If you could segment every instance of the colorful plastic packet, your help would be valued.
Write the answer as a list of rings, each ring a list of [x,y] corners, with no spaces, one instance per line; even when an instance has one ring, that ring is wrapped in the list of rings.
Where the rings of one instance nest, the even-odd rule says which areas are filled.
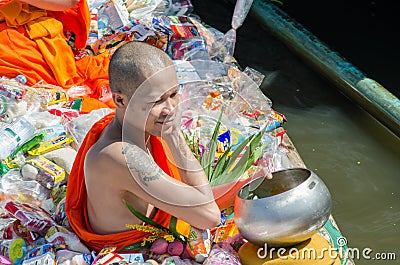
[[[49,126],[42,129],[42,133],[43,131],[45,134],[45,136],[42,141],[45,142],[56,138],[60,136],[64,136],[68,133],[67,132],[65,128],[62,124],[58,124],[50,126]]]
[[[5,77],[1,77],[3,78],[0,78],[0,95],[2,95],[9,99],[22,100],[27,91],[27,87],[21,83],[18,79],[18,78],[9,79]]]
[[[268,114],[266,118],[268,123],[266,131],[268,132],[276,128],[281,126],[283,123],[287,121],[286,117],[282,114],[272,109],[271,110],[269,114]]]
[[[49,244],[51,244],[55,249],[57,251],[61,249],[68,249],[76,252],[83,253],[90,253],[89,249],[82,243],[81,242],[78,236],[63,226],[53,226],[48,229],[48,230],[45,236],[45,238]]]
[[[49,265],[56,264],[56,259],[54,253],[48,252],[44,254],[33,258],[27,259],[22,262],[22,265]]]
[[[217,148],[216,153],[217,151],[217,156],[219,156],[223,155],[224,152],[229,148],[230,144],[231,134],[230,130],[227,130],[227,131],[221,134],[217,137]]]
[[[124,264],[126,263],[131,264],[131,263],[135,264],[137,262],[144,262],[144,259],[142,254],[140,253],[119,253],[119,255],[123,258],[122,263]]]
[[[12,265],[13,263],[12,261],[5,257],[1,255],[0,256],[0,264],[5,265]]]
[[[26,163],[30,164],[39,169],[47,173],[42,176],[51,176],[51,177],[54,181],[54,185],[56,185],[64,180],[66,176],[66,174],[65,170],[56,164],[42,156],[38,155],[40,156],[31,157],[26,160]]]
[[[6,174],[10,169],[7,164],[6,161],[2,160],[0,160],[0,176],[2,176]]]
[[[83,114],[87,114],[84,112],[72,109],[59,108],[55,108],[53,109],[48,109],[48,112],[56,116],[62,117],[62,122],[63,124],[76,118],[82,115]]]
[[[123,28],[123,31],[128,33],[133,36],[130,37],[137,41],[144,41],[150,36],[154,36],[155,34],[155,32],[143,24],[137,24],[132,21],[130,21],[130,23]]]
[[[186,249],[192,258],[193,258],[198,262],[202,262],[208,255],[210,251],[211,247],[211,237],[210,230],[206,229],[202,230],[191,226],[188,241],[188,245],[187,243]]]
[[[115,34],[104,35],[101,39],[98,39],[95,43],[91,45],[92,50],[95,55],[101,54],[107,52],[113,53],[110,49],[116,50],[117,48],[121,46],[125,43],[132,40],[132,38],[127,33],[123,32],[119,32]]]
[[[239,232],[235,224],[233,219],[230,219],[226,221],[225,225],[219,226],[215,228],[212,229],[211,232],[214,244],[215,243],[217,243],[228,239],[228,238],[233,236],[239,233]]]
[[[206,98],[202,104],[202,108],[203,107],[208,110],[216,110],[220,109],[223,103],[223,98],[220,92],[216,91],[209,93]]]
[[[53,253],[54,255],[54,249],[52,245],[53,244],[46,244],[37,247],[29,251],[26,257],[27,260],[33,258],[44,255],[44,254],[49,253]]]
[[[171,40],[175,39],[186,38],[190,38],[194,37],[199,36],[199,34],[196,27],[195,26],[191,21],[189,17],[185,16],[169,16],[170,24],[170,26],[171,30],[175,33],[171,36]]]
[[[31,138],[16,149],[6,160],[7,165],[11,168],[15,168],[14,166],[10,166],[10,165],[15,164],[12,160],[16,158],[18,154],[25,154],[30,150],[39,144],[44,139],[46,134],[44,131],[40,131],[40,132],[34,134]],[[17,166],[21,166],[19,165],[17,164]]]
[[[14,219],[14,221],[6,227],[4,228],[3,232],[2,239],[9,240],[20,238],[25,239],[23,240],[29,244],[33,244],[34,241],[37,237],[25,227],[21,224],[20,220],[16,219]]]
[[[7,258],[14,264],[21,264],[25,257],[27,253],[28,246],[26,242],[21,238],[15,238],[17,239],[9,240],[3,240],[0,244],[1,249],[0,250],[3,255]]]
[[[43,84],[39,83],[33,86],[33,87],[36,91],[37,92],[41,102],[41,107],[43,108],[47,108],[48,106],[63,102],[67,102],[68,100],[68,96],[66,91],[60,87],[54,85],[48,84]]]
[[[7,201],[4,206],[4,209],[10,214],[19,220],[20,220],[22,225],[26,227],[29,231],[38,232],[43,232],[47,228],[52,226],[56,224],[51,215],[43,209],[38,206],[32,204],[26,203],[22,203],[15,201]]]
[[[96,257],[92,264],[93,265],[105,265],[114,263],[118,263],[118,262],[123,260],[123,257],[116,253],[115,252],[116,248],[114,247],[110,247],[102,249]]]
[[[69,134],[58,136],[56,138],[40,143],[40,145],[36,147],[29,150],[28,154],[32,156],[36,156],[41,155],[54,150],[67,146],[74,141],[73,137]]]
[[[119,0],[110,0],[105,2],[99,7],[98,12],[98,30],[99,38],[103,36],[103,33],[108,32],[104,30],[108,28],[114,31],[123,27],[129,23],[129,13],[123,1]]]
[[[163,32],[155,32],[155,34],[147,37],[146,42],[166,52],[167,52],[168,47],[169,43],[169,35]]]
[[[191,38],[186,38],[176,39],[172,40],[170,44],[168,49],[168,53],[173,60],[185,60],[189,61],[198,59],[199,60],[209,60],[209,57],[206,44],[204,40],[200,37],[193,37]]]

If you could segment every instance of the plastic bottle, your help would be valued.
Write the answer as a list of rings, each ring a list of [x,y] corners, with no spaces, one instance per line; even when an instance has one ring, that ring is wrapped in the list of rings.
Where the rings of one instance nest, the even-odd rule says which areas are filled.
[[[32,124],[27,121],[26,119],[22,118],[18,118],[6,127],[0,130],[0,159],[5,159],[15,151],[18,147],[18,146],[22,144],[33,136],[35,130]]]

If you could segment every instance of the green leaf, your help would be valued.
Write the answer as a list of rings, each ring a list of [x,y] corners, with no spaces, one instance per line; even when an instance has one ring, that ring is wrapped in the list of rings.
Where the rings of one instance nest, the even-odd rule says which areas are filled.
[[[175,216],[171,216],[169,224],[169,231],[177,238],[183,242],[186,242],[186,237],[183,235],[177,232],[176,228],[177,224],[177,218]]]
[[[247,137],[235,150],[230,157],[228,164],[226,166],[226,170],[227,168],[228,172],[233,169],[230,167],[232,167],[237,158],[247,145],[251,139],[255,136],[254,135],[250,135],[252,136]]]
[[[213,170],[213,166],[215,158],[215,153],[217,148],[217,144],[219,132],[219,130],[221,123],[222,116],[226,108],[226,105],[223,105],[221,109],[221,113],[220,114],[213,133],[212,137],[210,141],[210,145],[209,150],[207,154],[206,160],[205,171],[209,181],[211,181],[211,178]]]
[[[252,164],[258,160],[261,156],[265,147],[268,146],[269,142],[268,144],[264,144],[260,147],[256,148],[253,153],[252,153],[250,157],[247,165],[246,166],[246,170],[250,168]]]
[[[264,133],[265,133],[266,125],[261,131],[257,133],[255,137],[253,137],[254,135],[248,137],[235,151],[238,151],[236,155],[235,159],[247,145],[247,143],[251,140],[249,147],[242,156],[232,169],[230,169],[231,165],[235,160],[231,160],[226,170],[222,173],[220,178],[215,178],[211,185],[214,186],[230,182],[239,178],[244,172],[248,170],[251,166],[261,155],[264,147],[259,147],[260,142]],[[232,159],[233,154],[230,158]]]
[[[219,177],[223,171],[226,165],[227,165],[227,161],[229,160],[228,154],[229,155],[231,148],[232,147],[228,147],[228,148],[218,160],[211,176],[210,182],[211,181],[214,179]]]
[[[145,249],[146,248],[150,248],[151,244],[151,242],[146,242],[146,243],[143,247],[142,244],[141,246],[142,242],[137,242],[139,243],[135,243],[124,248],[119,251],[120,253],[127,252],[131,252],[137,250]]]
[[[142,213],[138,211],[130,204],[125,200],[123,200],[123,201],[129,210],[140,220],[146,223],[147,224],[163,230],[167,230],[167,231],[169,230],[165,227],[156,222],[142,214]]]
[[[264,145],[261,147],[259,146],[262,138],[266,130],[267,126],[263,126],[265,127],[259,132],[257,134],[251,142],[249,146],[250,152],[250,156],[247,164],[245,168],[245,171],[250,168],[251,165],[258,160],[258,159],[261,155],[263,150],[266,145]]]

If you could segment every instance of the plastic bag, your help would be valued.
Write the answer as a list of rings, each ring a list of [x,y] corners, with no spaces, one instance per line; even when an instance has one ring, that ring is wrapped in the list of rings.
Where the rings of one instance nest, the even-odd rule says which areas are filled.
[[[50,197],[50,192],[44,187],[36,181],[32,180],[28,181],[22,180],[22,176],[19,170],[14,169],[5,174],[1,179],[1,183],[4,195],[10,198],[14,198],[13,197],[31,201],[36,203],[40,201],[44,200]]]
[[[229,249],[224,247],[220,247],[219,245],[214,245],[212,249],[208,258],[204,261],[203,265],[241,265],[240,259],[239,258],[237,254],[233,249]]]
[[[235,7],[231,25],[232,27],[223,37],[219,42],[216,42],[217,46],[213,51],[214,55],[213,57],[220,57],[224,61],[225,56],[231,57],[233,56],[235,47],[236,39],[236,31],[243,23],[247,15],[252,4],[253,0],[237,0]]]
[[[162,1],[163,0],[128,0],[126,6],[129,13],[130,20],[141,19],[145,17],[152,16],[152,12],[157,8]]]
[[[74,142],[76,143],[77,147],[79,147],[87,133],[90,129],[94,123],[95,123],[103,117],[113,111],[112,109],[104,108],[100,109],[94,110],[93,111],[87,114],[82,115],[66,123],[65,125],[70,134],[74,137]]]
[[[54,226],[50,227],[45,236],[46,240],[53,245],[56,246],[60,245],[69,250],[74,251],[80,253],[86,253],[86,254],[90,253],[89,249],[84,245],[80,242],[80,240],[77,235],[72,232],[61,226]]]
[[[184,38],[172,40],[169,46],[169,53],[170,57],[174,60],[186,60],[188,61],[197,59],[198,60],[209,60],[209,57],[207,49],[206,44],[203,38],[197,37],[193,37],[191,38]]]
[[[86,85],[82,85],[78,86],[79,85],[74,85],[67,90],[67,94],[70,100],[73,100],[78,98],[83,97],[87,95],[91,95],[92,93],[92,92],[91,88]]]
[[[4,121],[9,122],[13,120],[18,117],[25,115],[26,113],[30,113],[38,111],[40,107],[40,102],[39,102],[37,94],[35,90],[21,83],[17,77],[22,76],[20,75],[15,78],[11,79],[4,77],[0,77],[0,121]]]

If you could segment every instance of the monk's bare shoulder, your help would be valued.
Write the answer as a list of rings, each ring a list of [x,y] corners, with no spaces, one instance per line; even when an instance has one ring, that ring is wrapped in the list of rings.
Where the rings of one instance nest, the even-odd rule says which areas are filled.
[[[121,169],[126,168],[126,164],[125,159],[122,153],[123,144],[117,141],[105,144],[97,143],[91,147],[87,153],[85,160],[85,172],[89,175],[95,174],[97,179],[102,178],[100,177],[111,173],[121,175]]]

